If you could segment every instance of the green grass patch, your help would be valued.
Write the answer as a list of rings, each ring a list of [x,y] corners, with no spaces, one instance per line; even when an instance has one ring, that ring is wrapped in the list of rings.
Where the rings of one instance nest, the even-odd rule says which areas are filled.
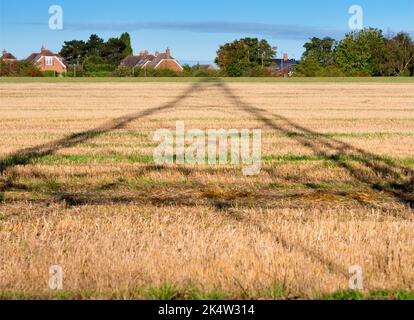
[[[150,83],[154,82],[161,83],[184,83],[213,82],[242,83],[414,83],[414,77],[326,77],[312,78],[300,77],[284,78],[280,77],[274,78],[266,78],[262,77],[258,78],[251,77],[229,78],[230,77],[212,78],[182,77],[155,77],[121,78],[111,77],[105,78],[93,77],[71,78],[52,78],[46,77],[42,78],[18,77],[0,77],[0,83],[113,83]]]
[[[153,155],[133,154],[128,155],[117,153],[96,153],[92,154],[70,155],[47,155],[43,156],[31,155],[16,155],[0,159],[0,165],[2,166],[31,164],[52,165],[96,164],[101,163],[135,163],[146,164],[153,163]],[[347,162],[351,161],[364,163],[367,162],[382,162],[389,166],[402,165],[414,165],[414,158],[394,158],[383,156],[371,156],[343,155],[299,155],[289,154],[287,155],[279,155],[263,156],[261,160],[265,163],[279,162],[277,163],[294,162],[311,162],[324,161],[324,166],[328,168],[337,166],[337,162]],[[228,164],[230,164],[231,156],[229,153],[228,158]]]
[[[339,162],[354,161],[359,162],[376,161],[380,161],[392,166],[399,164],[410,164],[414,163],[414,158],[394,158],[383,156],[370,156],[348,155],[297,155],[290,154],[286,155],[281,155],[263,156],[262,160],[265,162],[297,162],[320,161]]]
[[[381,132],[349,133],[342,132],[320,133],[305,133],[293,132],[291,133],[283,134],[280,136],[285,136],[291,138],[338,138],[342,137],[355,138],[369,138],[367,139],[378,138],[395,137],[404,136],[414,136],[414,133],[406,132],[408,133],[400,132]]]
[[[89,290],[77,291],[0,291],[0,300],[108,300],[157,300],[161,301],[190,300],[200,301],[205,300],[256,300],[260,299],[271,300],[305,299],[328,300],[335,300],[339,301],[348,300],[414,300],[414,292],[406,290],[387,290],[383,289],[375,290],[366,293],[353,290],[338,291],[330,294],[315,294],[313,299],[299,292],[294,292],[278,284],[272,286],[261,290],[242,290],[239,292],[226,292],[216,289],[209,291],[201,290],[196,287],[191,285],[186,288],[180,288],[171,284],[164,284],[158,287],[150,287],[124,290],[106,291]]]
[[[59,191],[61,188],[61,184],[56,181],[55,179],[37,178],[32,180],[27,184],[27,187],[28,191],[33,192],[50,192]]]
[[[275,190],[283,190],[296,189],[297,187],[298,186],[294,184],[282,183],[270,183],[268,186],[268,188]]]
[[[343,291],[338,291],[332,294],[325,294],[321,295],[319,299],[322,300],[365,300],[365,298],[364,294],[358,291],[354,290],[347,290]]]
[[[363,293],[358,291],[352,290],[338,291],[332,294],[324,294],[319,297],[320,300],[414,300],[414,292],[406,290],[394,290],[376,289],[371,291],[367,293]]]
[[[177,300],[180,296],[181,295],[180,290],[175,287],[174,285],[166,284],[158,288],[150,288],[147,293],[147,295],[150,299],[157,300]]]
[[[114,154],[85,154],[83,155],[49,155],[42,157],[31,159],[30,162],[31,164],[52,165],[63,165],[86,164],[109,163],[113,162],[118,163],[134,163],[147,164],[153,162],[153,155],[144,155],[134,154],[130,155]]]
[[[124,187],[135,191],[146,187],[163,186],[176,186],[182,188],[186,186],[192,186],[194,182],[188,181],[176,181],[162,180],[164,179],[159,180],[151,178],[148,178],[144,176],[140,176],[140,177],[132,179],[125,179],[121,177],[117,179],[103,182],[100,186],[97,187],[97,191],[117,190]]]
[[[322,182],[320,183],[308,183],[304,184],[304,187],[308,189],[321,190],[349,190],[354,188],[355,186],[351,184],[347,184],[331,183]]]

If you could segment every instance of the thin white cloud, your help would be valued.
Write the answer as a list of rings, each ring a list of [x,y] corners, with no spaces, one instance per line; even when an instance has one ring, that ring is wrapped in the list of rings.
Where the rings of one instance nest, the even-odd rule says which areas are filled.
[[[250,22],[234,22],[212,21],[207,21],[203,22],[150,22],[128,23],[64,23],[64,30],[74,30],[95,32],[102,31],[127,31],[152,30],[179,31],[201,33],[232,34],[239,34],[263,36],[276,39],[291,40],[302,40],[316,36],[320,37],[325,36],[330,36],[336,38],[341,38],[348,31],[329,28],[321,28],[305,26],[282,25],[274,24]],[[32,25],[44,25],[39,23],[28,23]]]

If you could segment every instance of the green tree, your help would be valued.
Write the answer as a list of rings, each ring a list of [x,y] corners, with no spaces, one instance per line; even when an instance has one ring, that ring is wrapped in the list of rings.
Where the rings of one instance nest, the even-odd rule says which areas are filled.
[[[87,41],[85,46],[86,50],[85,52],[85,56],[100,56],[103,48],[105,44],[105,41],[101,38],[95,34],[92,34]]]
[[[131,43],[131,39],[129,33],[124,33],[120,36],[120,40],[125,44],[125,48],[123,52],[122,53],[125,57],[133,55],[133,51]]]
[[[310,38],[310,42],[305,43],[304,47],[305,49],[302,59],[305,60],[310,56],[313,62],[317,61],[321,67],[326,67],[334,64],[334,51],[337,44],[336,40],[330,37],[326,37],[322,39],[315,37],[311,39]]]
[[[42,77],[44,76],[42,72],[35,66],[31,63],[25,60],[21,61],[16,61],[12,64],[8,63],[3,62],[5,61],[0,61],[0,77]]]
[[[87,49],[86,44],[84,41],[74,40],[72,41],[68,41],[64,42],[64,44],[59,54],[63,57],[64,57],[67,63],[70,64],[82,63],[86,55]]]
[[[97,56],[90,56],[85,59],[84,64],[84,71],[89,74],[92,73],[107,72],[115,70],[115,67],[112,65],[107,63],[106,60],[101,57]]]
[[[294,75],[296,75],[308,77],[315,77],[321,72],[322,68],[321,64],[317,57],[316,56],[311,54],[306,57],[302,58],[302,60],[300,64],[294,69]]]
[[[381,30],[370,28],[348,33],[342,41],[340,41],[334,55],[335,61],[344,72],[351,75],[381,75],[381,66],[386,55],[385,37],[384,38]]]
[[[303,45],[305,50],[302,57],[300,65],[295,68],[294,74],[300,76],[312,77],[325,76],[338,76],[342,74],[335,62],[334,55],[337,42],[336,40],[330,37],[326,37],[322,39],[316,37],[309,39],[311,40]]]
[[[101,38],[95,34],[92,34],[89,38],[87,42],[76,40],[65,42],[60,52],[60,54],[70,65],[81,64],[85,69],[94,70],[108,71],[109,65],[111,70],[115,70],[120,64],[121,60],[133,53],[131,43],[130,35],[128,33],[124,33],[118,38],[111,38],[106,42]],[[97,66],[93,66],[93,64],[97,64]]]
[[[193,69],[192,68],[189,64],[185,64],[181,67],[183,67],[184,74],[187,76],[191,76],[192,74]]]
[[[105,44],[103,48],[101,53],[101,57],[105,59],[107,63],[117,67],[124,58],[128,56],[129,49],[127,44],[122,40],[119,38],[110,38]]]
[[[217,56],[215,61],[228,76],[241,76],[246,73],[249,69],[253,69],[260,66],[269,66],[276,53],[275,49],[271,47],[269,43],[265,40],[259,40],[256,38],[244,38],[221,46],[217,52]]]
[[[391,39],[386,41],[387,54],[384,62],[382,66],[383,75],[394,76],[410,75],[412,76],[414,64],[414,45],[413,41],[410,36],[406,33],[401,32]]]

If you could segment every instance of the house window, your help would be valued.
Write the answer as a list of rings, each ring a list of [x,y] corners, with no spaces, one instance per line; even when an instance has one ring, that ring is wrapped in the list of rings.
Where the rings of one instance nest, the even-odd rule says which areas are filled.
[[[53,66],[53,57],[45,57],[45,65],[48,66]]]

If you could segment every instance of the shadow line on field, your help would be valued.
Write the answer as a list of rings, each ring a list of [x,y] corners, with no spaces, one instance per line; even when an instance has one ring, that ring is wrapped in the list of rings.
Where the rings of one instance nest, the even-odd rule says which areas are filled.
[[[62,149],[72,147],[82,143],[86,142],[106,133],[116,130],[122,129],[130,123],[141,118],[149,116],[159,112],[165,111],[174,108],[181,102],[202,87],[203,87],[203,82],[208,82],[208,80],[202,80],[192,85],[180,95],[171,101],[158,107],[143,110],[143,111],[123,116],[113,120],[97,128],[73,134],[65,138],[40,145],[19,150],[10,155],[0,160],[0,175],[2,175],[9,169],[19,165],[27,165],[32,161],[53,154]],[[14,186],[13,177],[0,181],[0,203],[5,202],[4,193]]]
[[[347,170],[355,179],[376,191],[381,187],[381,190],[390,194],[400,202],[414,209],[414,199],[413,195],[414,183],[414,177],[413,170],[393,163],[389,160],[355,147],[347,143],[337,140],[333,138],[325,137],[319,133],[295,123],[282,115],[270,115],[280,121],[282,125],[279,125],[273,120],[266,116],[266,111],[244,102],[231,89],[228,85],[222,82],[217,82],[216,86],[224,91],[229,100],[238,108],[254,116],[265,125],[274,130],[290,136],[304,146],[311,150],[317,155],[328,157],[334,161],[338,166]],[[287,240],[282,236],[277,234],[267,226],[252,220],[251,218],[243,218],[245,222],[258,228],[261,232],[265,232],[271,234],[277,242],[286,250],[298,250],[303,253],[311,259],[315,260],[328,267],[330,271],[342,275],[347,278],[349,277],[348,270],[342,265],[340,265],[312,249],[301,243],[293,243]],[[373,181],[363,172],[364,168],[358,168],[343,160],[340,157],[351,153],[358,155],[356,158],[358,163],[373,172],[375,176],[387,179],[388,184],[381,183],[382,181]],[[405,180],[399,178],[401,174],[405,175]],[[308,137],[300,133],[310,134],[311,138]]]
[[[402,202],[412,206],[413,202],[411,189],[413,184],[412,171],[388,162],[381,158],[363,151],[343,142],[328,138],[315,138],[317,133],[299,125],[282,116],[278,115],[279,120],[284,122],[285,127],[279,126],[266,116],[266,111],[243,102],[226,84],[220,82],[214,85],[222,89],[234,105],[254,116],[266,125],[275,130],[290,135],[295,139],[318,154],[329,156],[340,166],[348,170],[356,179],[373,187],[373,182],[367,178],[362,170],[354,167],[345,161],[339,160],[338,156],[354,152],[358,153],[362,158],[359,162],[364,165],[378,175],[389,178],[391,176],[394,180],[401,171],[412,179],[407,182],[398,183],[385,190],[393,195]],[[173,108],[180,102],[202,86],[202,83],[196,83],[178,97],[169,103],[156,108],[149,109],[116,119],[101,127],[75,134],[65,138],[35,147],[20,150],[0,161],[0,174],[5,173],[8,169],[18,165],[25,165],[36,159],[53,154],[63,148],[71,147],[87,141],[105,133],[125,127],[129,123],[140,118]],[[268,228],[245,217],[243,221],[254,225],[262,232],[267,232],[273,234],[277,243],[287,250],[299,250],[311,258],[320,262],[336,273],[348,276],[347,270],[343,267],[317,253],[302,244],[292,243],[288,241]],[[67,202],[71,205],[78,205],[83,203],[82,199],[77,199],[74,194],[57,192],[56,196],[61,200]],[[14,186],[13,180],[9,178],[0,190],[0,202],[5,191]],[[312,139],[294,134],[298,132],[313,133]],[[320,145],[325,146],[331,154],[323,149]],[[119,198],[120,203],[125,199]],[[166,205],[171,203],[167,201]],[[366,161],[363,157],[367,157]]]
[[[329,158],[339,166],[347,170],[355,179],[376,191],[382,191],[392,195],[395,199],[413,209],[414,207],[414,170],[397,164],[383,157],[370,153],[339,140],[324,136],[317,132],[302,126],[279,114],[275,115],[271,114],[272,118],[276,117],[282,124],[277,124],[276,121],[266,116],[267,111],[244,102],[232,91],[228,85],[222,82],[218,82],[216,86],[224,91],[233,104],[242,110],[254,116],[264,124],[274,130],[287,135],[309,149],[313,151],[315,155]],[[353,159],[362,167],[353,166],[349,161],[342,160],[343,156],[354,155]]]

